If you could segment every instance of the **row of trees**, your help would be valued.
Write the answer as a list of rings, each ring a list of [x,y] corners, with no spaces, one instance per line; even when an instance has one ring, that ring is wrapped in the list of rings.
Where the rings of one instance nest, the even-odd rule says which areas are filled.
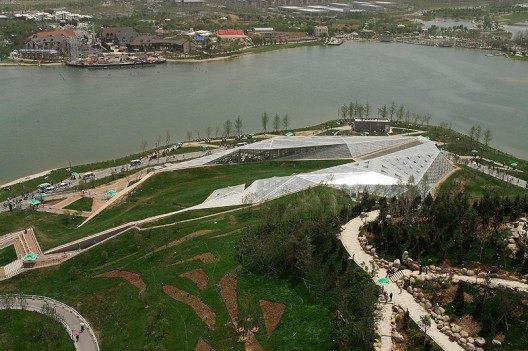
[[[469,130],[469,135],[470,139],[478,143],[482,142],[482,144],[483,142],[487,148],[492,139],[492,134],[490,129],[488,128],[483,132],[481,127],[482,126],[478,125],[476,126],[472,126]]]
[[[233,121],[227,119],[221,126],[217,125],[214,131],[214,137],[217,138],[220,136],[226,138],[234,136],[239,137],[243,135],[243,121],[239,114]],[[288,114],[283,115],[282,118],[277,112],[272,119],[266,111],[261,116],[262,131],[267,134],[270,124],[272,129],[275,133],[289,129],[290,121]],[[202,137],[209,139],[213,136],[213,131],[211,127],[207,127],[205,130],[205,135],[201,133],[200,129],[194,129],[194,135],[196,139],[200,139]],[[193,132],[188,130],[186,136],[188,141],[192,140],[193,136]]]
[[[422,114],[414,113],[406,109],[404,105],[396,105],[395,101],[388,105],[385,104],[379,107],[373,107],[367,102],[363,104],[356,101],[348,104],[343,104],[338,110],[338,117],[344,120],[356,118],[371,118],[373,115],[373,109],[375,109],[377,118],[388,119],[394,121],[417,124],[419,123],[423,125],[425,124],[429,125],[431,118],[431,114]]]

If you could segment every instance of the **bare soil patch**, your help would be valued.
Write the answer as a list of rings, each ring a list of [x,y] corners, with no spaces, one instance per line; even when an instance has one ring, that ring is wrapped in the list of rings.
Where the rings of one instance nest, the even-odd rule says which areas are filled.
[[[237,290],[236,292],[237,284],[236,271],[232,271],[224,276],[219,282],[220,292],[223,301],[226,307],[228,313],[234,326],[236,326],[238,317],[237,296]]]
[[[441,291],[440,294],[439,299],[439,303],[442,305],[447,305],[451,303],[454,299],[457,289],[457,285],[451,285],[446,289]]]
[[[200,338],[195,348],[195,351],[214,351],[214,349],[206,342],[201,338]]]
[[[119,278],[123,279],[131,284],[137,288],[142,295],[146,290],[146,286],[140,275],[138,273],[118,270],[114,270],[98,275],[97,277],[115,278]]]
[[[254,333],[250,331],[248,331],[245,337],[245,351],[265,351],[258,341],[255,337]]]
[[[228,219],[230,225],[234,225],[237,224],[237,220],[235,216],[234,215],[230,215]]]
[[[471,336],[477,336],[480,331],[482,327],[480,323],[475,320],[471,315],[464,315],[464,316],[460,318],[457,322],[457,324]]]
[[[272,334],[281,320],[286,306],[285,304],[264,300],[260,300],[259,303],[262,310],[265,325],[268,337]]]
[[[164,285],[163,288],[164,292],[172,298],[187,305],[192,308],[200,319],[208,326],[210,330],[214,330],[216,322],[216,316],[214,312],[204,303],[197,297],[170,285]]]
[[[182,264],[194,261],[200,261],[205,264],[211,264],[217,261],[217,258],[212,254],[208,252],[209,253],[205,253],[194,256],[177,262],[171,265],[175,265]]]
[[[197,287],[201,290],[203,290],[207,287],[208,283],[208,278],[206,274],[201,267],[181,274],[178,276],[189,279],[195,283]]]

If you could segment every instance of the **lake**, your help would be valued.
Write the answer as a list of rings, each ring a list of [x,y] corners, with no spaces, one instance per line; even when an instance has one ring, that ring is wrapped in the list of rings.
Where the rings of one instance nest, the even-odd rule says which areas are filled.
[[[0,183],[45,169],[114,158],[140,150],[141,139],[146,139],[152,148],[158,135],[164,140],[168,129],[173,142],[184,140],[187,131],[200,131],[200,137],[204,137],[207,126],[213,130],[227,119],[242,118],[245,132],[261,131],[260,116],[265,110],[270,114],[289,115],[292,126],[299,127],[335,118],[339,106],[352,100],[377,105],[395,102],[406,106],[412,111],[431,114],[433,123],[450,122],[455,129],[466,131],[473,125],[480,124],[483,129],[490,128],[493,134],[493,145],[522,157],[528,157],[528,62],[510,60],[500,57],[486,57],[484,51],[407,45],[392,43],[361,43],[353,42],[337,47],[305,47],[244,56],[236,59],[197,64],[170,64],[138,69],[88,70],[60,66],[52,67],[0,67]]]

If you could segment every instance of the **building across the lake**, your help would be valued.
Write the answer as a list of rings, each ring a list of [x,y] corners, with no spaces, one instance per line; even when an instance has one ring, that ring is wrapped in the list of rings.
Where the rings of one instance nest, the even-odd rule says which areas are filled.
[[[353,127],[354,131],[364,133],[388,133],[390,130],[390,121],[387,119],[367,119],[355,118],[353,121]]]
[[[68,54],[70,45],[71,42],[76,40],[76,32],[72,29],[54,29],[56,30],[39,32],[33,34],[27,39],[26,44],[26,49],[39,50],[56,50],[58,54],[62,56]]]
[[[176,53],[188,53],[190,50],[190,42],[189,38],[161,38],[156,36],[150,35],[138,35],[128,46],[131,51],[141,51],[145,52],[154,51],[164,51]]]

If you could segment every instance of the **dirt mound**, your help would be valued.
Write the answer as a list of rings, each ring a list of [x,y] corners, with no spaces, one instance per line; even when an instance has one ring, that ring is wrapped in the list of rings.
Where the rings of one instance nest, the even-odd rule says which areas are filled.
[[[230,316],[233,325],[237,325],[238,312],[237,303],[237,292],[236,290],[237,286],[236,271],[232,271],[224,276],[219,282],[220,292],[223,301]]]
[[[174,265],[183,264],[189,262],[198,260],[205,264],[211,264],[217,261],[217,258],[212,254],[208,252],[209,253],[205,253],[194,256],[190,258],[179,261],[171,265]]]
[[[265,325],[268,337],[271,335],[281,320],[286,306],[285,304],[264,300],[260,300],[259,303],[262,310]]]
[[[202,321],[210,328],[208,329],[214,330],[216,322],[216,316],[214,312],[204,303],[197,297],[189,294],[175,287],[168,285],[164,285],[163,288],[164,292],[172,298],[185,304],[191,307]]]
[[[204,290],[207,287],[208,283],[208,278],[205,272],[200,268],[199,268],[181,274],[178,276],[189,279],[195,283],[200,290]]]
[[[482,327],[480,323],[475,320],[471,315],[464,315],[464,316],[460,318],[457,322],[458,325],[471,336],[477,336],[480,331]]]
[[[202,339],[200,338],[195,348],[195,351],[214,351],[214,349],[206,342]]]
[[[117,270],[113,270],[99,275],[96,277],[117,278],[121,278],[133,285],[137,288],[142,295],[146,290],[146,286],[142,279],[138,273]]]
[[[187,235],[179,239],[173,241],[158,248],[151,253],[155,253],[165,249],[179,245],[187,241],[207,234],[211,232],[213,232],[213,230],[201,230],[194,232]]]

